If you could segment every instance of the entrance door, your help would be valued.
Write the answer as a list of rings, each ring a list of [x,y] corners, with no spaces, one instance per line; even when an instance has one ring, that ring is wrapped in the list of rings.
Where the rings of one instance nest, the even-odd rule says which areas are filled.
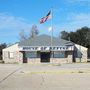
[[[75,55],[76,57],[76,51],[74,49],[73,54],[73,62],[76,62]]]
[[[25,51],[23,51],[23,63],[27,63],[27,59]]]
[[[41,52],[41,62],[50,62],[50,52]]]

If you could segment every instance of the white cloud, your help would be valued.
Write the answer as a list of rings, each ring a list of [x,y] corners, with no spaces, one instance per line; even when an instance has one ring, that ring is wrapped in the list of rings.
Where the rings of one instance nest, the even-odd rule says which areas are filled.
[[[25,33],[28,33],[30,31],[32,24],[28,23],[28,21],[21,17],[17,17],[12,15],[10,15],[7,13],[0,13],[0,43],[3,42],[8,42],[6,43],[11,42],[15,42],[16,40],[16,43],[19,39],[19,33],[22,31],[20,30],[25,30]]]
[[[53,26],[54,28],[53,27],[54,32],[53,30],[54,33],[53,34],[56,36],[58,36],[60,32],[64,30],[67,31],[74,31],[80,28],[85,26],[90,27],[90,13],[77,13],[79,14],[75,13],[69,13],[69,14],[66,18],[66,19],[63,23],[59,22],[57,23],[59,24],[55,24],[55,22]],[[44,25],[38,25],[40,30],[38,30],[42,33],[45,33],[51,35],[50,31],[49,33],[48,31],[48,28],[51,26],[47,25],[46,26]]]
[[[90,13],[86,14],[85,13],[81,13],[79,14],[72,14],[67,17],[67,21],[66,22],[62,24],[60,22],[60,26],[59,24],[54,26],[55,30],[55,31],[57,34],[62,31],[64,30],[69,31],[74,31],[80,28],[85,26],[90,27]]]
[[[13,29],[17,30],[28,29],[32,26],[30,24],[26,22],[26,20],[20,17],[17,17],[9,15],[4,13],[0,13],[0,29],[10,29],[15,30]]]
[[[76,26],[74,25],[79,26],[90,26],[90,13],[84,14],[86,13],[82,13],[78,14],[74,14],[72,15],[67,19],[70,19],[71,22],[68,23],[73,26],[73,25]]]
[[[90,2],[90,0],[65,0],[70,3],[82,2]]]
[[[19,32],[23,29],[27,31],[27,33],[29,29],[30,31],[30,29],[32,25],[33,24],[30,24],[24,19],[20,17],[16,17],[11,15],[0,13],[0,35],[1,33],[0,38],[6,37],[5,38],[9,37],[8,38],[11,36],[13,37],[14,36],[16,38],[18,38],[19,34],[18,32]],[[90,13],[78,13],[80,14],[74,13],[68,13],[70,14],[66,17],[66,21],[63,23],[59,23],[56,25],[55,23],[54,28],[54,35],[58,36],[59,32],[63,30],[70,31],[74,31],[84,26],[86,26],[90,27]],[[47,33],[45,34],[50,34],[50,35],[52,34],[48,32],[48,29],[49,25],[44,25],[46,24],[42,25],[38,24],[39,32],[42,34]],[[4,31],[2,30],[5,29]],[[8,30],[9,29],[11,30]],[[12,32],[9,32],[10,31]]]
[[[80,13],[78,14],[72,14],[72,19],[77,21],[78,20],[88,20],[90,16],[90,13],[85,14],[87,13]]]

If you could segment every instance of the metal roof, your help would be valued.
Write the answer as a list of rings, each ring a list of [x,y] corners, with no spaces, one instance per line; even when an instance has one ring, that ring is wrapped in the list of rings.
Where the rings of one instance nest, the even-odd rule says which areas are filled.
[[[32,38],[19,42],[19,46],[51,46],[51,36],[47,35],[40,35],[38,36],[37,36],[33,38]],[[62,39],[54,37],[52,39],[52,46],[63,46],[68,45],[72,45],[74,44],[70,41],[69,41]]]

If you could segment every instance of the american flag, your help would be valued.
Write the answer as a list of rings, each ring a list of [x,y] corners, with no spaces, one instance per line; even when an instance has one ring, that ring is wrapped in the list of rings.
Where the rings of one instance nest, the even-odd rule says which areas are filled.
[[[40,24],[41,24],[52,18],[51,13],[51,11],[49,11],[47,15],[44,17],[40,19]]]

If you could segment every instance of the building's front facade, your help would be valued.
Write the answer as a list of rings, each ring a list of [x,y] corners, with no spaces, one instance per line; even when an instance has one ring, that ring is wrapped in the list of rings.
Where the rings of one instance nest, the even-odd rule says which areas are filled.
[[[87,48],[83,47],[84,46],[77,45],[69,41],[63,40],[64,39],[59,39],[55,37],[52,38],[52,43],[51,41],[51,37],[47,35],[41,35],[21,42],[13,45],[4,49],[3,50],[3,59],[6,63],[8,62],[12,62],[27,63],[42,63],[46,62],[53,63],[65,63],[80,62],[87,62]]]

